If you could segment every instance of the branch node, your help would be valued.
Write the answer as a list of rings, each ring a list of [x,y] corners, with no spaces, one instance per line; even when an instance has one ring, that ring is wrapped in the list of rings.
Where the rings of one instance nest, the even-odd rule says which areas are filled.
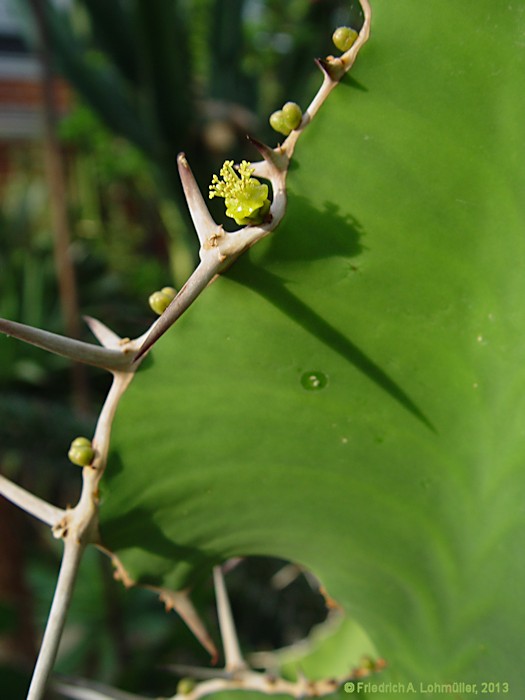
[[[259,151],[270,171],[275,169],[281,172],[286,172],[289,166],[290,159],[286,153],[280,147],[273,149],[262,142],[247,134],[248,141]],[[266,176],[261,172],[261,168],[256,168],[255,174],[262,177]],[[260,164],[254,163],[253,166],[255,167]]]

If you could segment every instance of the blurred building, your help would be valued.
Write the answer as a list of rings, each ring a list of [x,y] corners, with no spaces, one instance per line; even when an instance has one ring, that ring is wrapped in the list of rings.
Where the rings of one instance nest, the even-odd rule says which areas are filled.
[[[4,181],[11,167],[11,162],[15,152],[25,145],[30,145],[42,136],[42,110],[43,98],[39,60],[29,48],[25,40],[19,0],[0,0],[0,184]],[[55,103],[59,112],[65,111],[70,101],[70,94],[66,84],[57,79],[54,92]]]

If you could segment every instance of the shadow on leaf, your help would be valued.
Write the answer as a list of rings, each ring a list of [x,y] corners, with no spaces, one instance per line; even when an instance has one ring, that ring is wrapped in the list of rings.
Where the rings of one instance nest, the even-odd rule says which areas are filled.
[[[291,209],[299,207],[302,214],[294,219],[295,225],[279,231],[262,255],[250,252],[243,260],[242,264],[233,267],[228,273],[229,278],[256,292],[309,333],[336,352],[362,372],[372,381],[431,430],[436,431],[431,423],[421,410],[401,387],[375,362],[342,332],[327,321],[287,288],[285,279],[265,268],[268,264],[287,260],[303,261],[334,257],[350,258],[359,254],[363,249],[360,243],[362,228],[354,218],[340,216],[337,206],[326,203],[323,210],[315,210],[303,197],[294,197]],[[305,228],[301,230],[301,220]]]
[[[360,240],[364,234],[361,224],[353,216],[341,214],[338,205],[328,201],[324,202],[322,210],[314,208],[306,197],[294,195],[288,205],[287,216],[296,222],[294,226],[279,229],[267,240],[263,255],[265,262],[284,261],[303,261],[339,257],[352,258],[357,256],[364,250]]]

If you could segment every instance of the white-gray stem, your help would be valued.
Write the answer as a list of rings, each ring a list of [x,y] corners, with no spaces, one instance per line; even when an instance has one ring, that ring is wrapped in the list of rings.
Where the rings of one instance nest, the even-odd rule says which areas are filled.
[[[177,160],[179,173],[185,196],[196,233],[200,243],[201,247],[205,247],[211,232],[220,229],[211,216],[184,153],[180,153]]]
[[[235,672],[246,668],[247,666],[242,656],[238,640],[235,624],[232,613],[222,571],[220,566],[216,566],[213,570],[214,583],[219,625],[222,640],[225,659],[225,668],[226,672]]]
[[[36,496],[9,480],[0,474],[0,494],[19,507],[31,515],[52,527],[63,517],[65,511],[50,504],[46,501]]]
[[[72,532],[65,536],[65,545],[58,579],[42,643],[26,700],[41,700],[44,695],[48,680],[53,668],[73,591],[80,561],[85,547],[84,543],[78,541]]]
[[[53,687],[56,691],[72,700],[152,700],[147,698],[108,687],[98,683],[84,681],[83,679],[66,679],[53,682]]]
[[[131,358],[124,352],[101,347],[80,341],[5,319],[0,319],[0,332],[4,333],[53,353],[67,358],[76,361],[110,370],[123,369],[130,365]]]
[[[202,260],[180,291],[156,323],[152,326],[151,330],[136,356],[136,360],[143,356],[148,350],[180,317],[208,285],[221,271],[221,261],[216,253],[210,251]]]

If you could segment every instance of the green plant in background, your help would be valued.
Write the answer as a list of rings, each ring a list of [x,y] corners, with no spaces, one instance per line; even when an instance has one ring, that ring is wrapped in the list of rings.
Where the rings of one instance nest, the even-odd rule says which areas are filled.
[[[65,541],[65,565],[74,568],[79,549],[69,538],[82,522],[81,541],[97,541],[110,551],[121,579],[155,588],[182,614],[210,651],[214,646],[184,594],[213,570],[226,663],[225,674],[179,690],[189,698],[227,689],[298,695],[335,692],[349,673],[346,651],[356,640],[370,659],[352,674],[345,691],[367,697],[431,697],[497,694],[521,698],[525,677],[515,655],[521,644],[524,616],[518,604],[525,576],[521,554],[525,535],[521,377],[524,280],[519,263],[523,256],[523,162],[519,157],[525,108],[521,83],[525,61],[521,43],[525,19],[520,7],[479,0],[475,12],[452,0],[418,10],[413,0],[374,0],[371,40],[352,74],[317,112],[367,38],[368,18],[349,54],[323,61],[324,83],[296,130],[275,150],[259,144],[264,160],[254,165],[257,179],[272,182],[269,220],[228,234],[211,219],[184,156],[178,158],[179,171],[201,247],[201,263],[149,332],[135,341],[122,341],[96,320],[89,323],[103,347],[74,344],[3,321],[3,329],[35,343],[110,369],[116,377],[94,436],[95,461],[83,470],[83,497],[75,509],[66,512],[38,501],[2,479],[3,492],[51,525]],[[249,670],[237,645],[219,563],[232,557],[269,554],[297,562],[312,571],[351,621],[309,648],[310,683],[277,654],[264,665],[286,668],[290,681]],[[160,343],[155,342],[198,296],[196,305]],[[100,518],[94,500],[107,455],[109,460],[102,487]],[[378,669],[377,653],[388,663],[378,677],[366,680],[362,674]],[[63,692],[81,698],[68,682],[60,684]],[[107,429],[119,401],[110,444]],[[124,697],[106,687],[99,697]],[[287,161],[299,137],[292,170]]]
[[[160,210],[162,206],[147,159],[122,137],[114,136],[85,105],[79,104],[60,123],[60,138],[70,155],[70,210],[75,224],[76,246],[79,251],[81,282],[85,296],[84,308],[96,308],[96,303],[107,305],[108,287],[113,287],[113,298],[118,298],[121,304],[131,304],[125,297],[142,300],[151,288],[165,279],[167,274],[173,274],[169,265],[169,245]],[[122,315],[122,310],[117,308],[115,312],[117,317]]]
[[[0,240],[0,263],[2,270],[0,281],[0,310],[3,316],[19,318],[24,324],[44,327],[57,331],[60,327],[60,315],[54,297],[56,290],[52,257],[52,245],[49,233],[49,224],[46,214],[46,195],[43,177],[35,168],[22,163],[15,176],[10,180],[3,193],[3,204],[0,216],[0,226],[2,233]],[[0,366],[0,377],[15,377],[37,385],[45,379],[46,368],[64,364],[54,358],[48,358],[28,347],[18,352],[3,345]]]

